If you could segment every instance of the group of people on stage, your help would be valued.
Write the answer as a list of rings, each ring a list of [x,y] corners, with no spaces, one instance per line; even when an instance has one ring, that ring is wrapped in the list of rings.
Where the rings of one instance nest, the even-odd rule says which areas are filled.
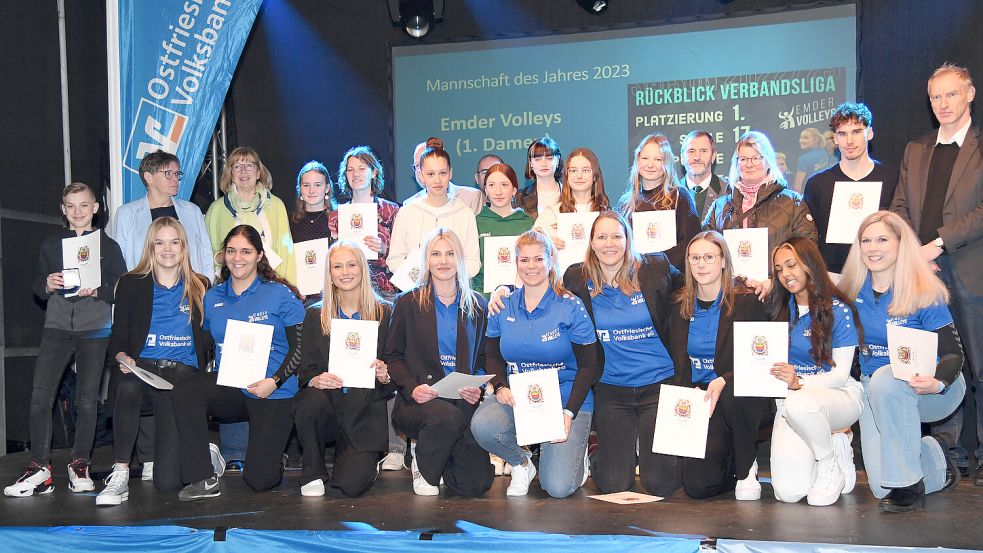
[[[95,503],[116,506],[128,498],[129,462],[138,449],[158,491],[178,491],[183,502],[218,496],[226,459],[242,463],[245,483],[258,492],[281,483],[284,452],[294,428],[303,456],[302,496],[320,496],[328,485],[351,497],[366,493],[383,468],[401,468],[408,439],[414,493],[435,496],[442,485],[468,498],[488,492],[496,473],[511,472],[507,496],[524,496],[536,476],[550,497],[567,498],[591,477],[603,493],[631,490],[637,474],[644,491],[666,497],[680,488],[698,500],[733,491],[738,501],[761,498],[757,459],[759,431],[771,424],[771,479],[776,499],[825,507],[853,489],[856,481],[851,428],[857,421],[869,487],[885,511],[909,511],[924,505],[925,495],[952,487],[964,471],[983,487],[981,452],[957,440],[963,399],[981,404],[983,263],[983,146],[969,114],[975,91],[968,70],[946,63],[928,79],[928,95],[941,128],[907,146],[900,172],[871,159],[872,115],[864,104],[844,103],[833,112],[829,127],[841,159],[805,181],[803,197],[787,182],[767,135],[749,130],[737,143],[726,180],[712,173],[716,150],[712,134],[694,130],[683,139],[679,156],[686,175],[679,179],[671,139],[654,132],[637,144],[625,193],[613,204],[607,195],[599,160],[589,148],[577,147],[565,156],[549,136],[531,142],[522,176],[496,155],[482,157],[474,173],[478,188],[454,184],[451,158],[439,138],[418,145],[412,169],[422,189],[401,206],[379,197],[385,186],[383,166],[368,147],[346,151],[337,170],[337,188],[326,166],[313,160],[300,168],[292,212],[271,192],[272,178],[254,150],[239,147],[230,154],[219,184],[223,194],[205,213],[175,197],[182,174],[177,157],[158,150],[140,163],[147,196],[121,207],[100,239],[101,286],[75,287],[63,271],[63,240],[88,235],[98,206],[91,188],[78,182],[65,188],[61,207],[69,226],[43,243],[34,292],[48,304],[31,401],[31,463],[4,494],[19,497],[52,492],[51,409],[62,374],[72,357],[76,362],[78,423],[68,478],[72,492],[96,489],[89,473],[100,381],[106,357],[112,358],[110,397],[114,434],[114,465]],[[788,384],[788,396],[779,400],[735,394],[735,322],[787,322],[788,360],[771,366],[771,376]],[[701,459],[653,453],[653,438],[662,384],[700,388],[711,411],[705,456]],[[564,438],[530,448],[519,445],[510,375],[555,368],[563,407]],[[218,369],[229,321],[246,321],[274,327],[265,378],[240,389],[217,384]],[[378,322],[374,388],[350,387],[329,369],[332,326],[349,319]],[[880,210],[864,219],[850,244],[826,243],[835,183],[880,181]],[[936,365],[906,381],[893,377],[887,331],[893,325],[937,333]],[[737,273],[723,230],[767,228],[770,278],[758,281]],[[518,235],[513,252],[519,286],[502,286],[489,296],[481,293],[484,238]],[[294,243],[329,238],[322,294],[306,298],[296,289]],[[673,211],[676,244],[663,252],[639,254],[631,224],[638,212]],[[558,216],[575,212],[596,212],[583,260],[560,271]],[[376,204],[378,234],[357,243],[339,237],[338,204]],[[459,400],[442,397],[432,386],[452,373],[490,375],[487,386],[459,388]],[[172,390],[155,389],[132,373],[137,365],[174,384]],[[209,442],[208,417],[221,423],[222,450]],[[412,286],[393,284],[409,263]],[[326,468],[325,449],[334,444],[333,470]],[[921,423],[940,423],[923,437]]]

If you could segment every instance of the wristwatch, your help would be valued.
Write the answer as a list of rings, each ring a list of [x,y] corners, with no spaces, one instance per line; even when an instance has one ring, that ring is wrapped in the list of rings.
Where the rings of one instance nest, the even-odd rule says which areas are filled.
[[[276,374],[270,377],[274,382],[276,387],[279,388],[281,384],[281,378],[277,375]]]
[[[944,250],[945,248],[943,240],[941,237],[937,237],[933,242],[934,245],[940,249]]]

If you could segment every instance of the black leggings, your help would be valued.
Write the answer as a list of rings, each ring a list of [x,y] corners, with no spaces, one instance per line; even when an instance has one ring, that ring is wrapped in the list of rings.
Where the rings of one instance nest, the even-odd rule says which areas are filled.
[[[240,389],[216,385],[217,372],[195,374],[175,386],[172,395],[178,429],[181,478],[187,484],[211,478],[214,473],[211,462],[208,444],[208,415],[222,422],[249,422],[249,435],[243,479],[255,491],[268,490],[280,484],[283,472],[282,457],[293,426],[293,398],[274,400],[249,397]]]
[[[353,447],[346,432],[338,427],[339,417],[331,403],[328,391],[310,388],[305,388],[297,394],[294,409],[294,415],[298,440],[303,451],[303,482],[307,483],[319,478],[328,481],[325,463],[325,448],[328,443],[335,442],[334,466],[330,485],[341,490],[346,496],[357,497],[367,492],[374,483],[378,475],[378,465],[381,451],[359,451]]]
[[[154,485],[160,491],[178,491],[182,484],[180,472],[178,434],[170,391],[158,390],[148,385],[134,375],[121,373],[117,377],[116,395],[113,407],[114,462],[129,464],[137,438],[145,425],[143,419],[148,418],[154,421],[152,444],[154,467]],[[159,369],[143,361],[140,366],[160,376],[175,385],[194,374],[193,367]],[[147,395],[153,402],[153,417],[141,417],[141,408]]]

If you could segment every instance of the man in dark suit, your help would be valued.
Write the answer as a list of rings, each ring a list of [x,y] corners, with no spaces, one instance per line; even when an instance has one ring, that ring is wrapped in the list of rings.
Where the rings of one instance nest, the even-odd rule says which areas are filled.
[[[689,133],[683,141],[681,149],[681,160],[686,172],[684,180],[686,186],[693,195],[700,221],[703,221],[709,208],[717,197],[725,192],[726,185],[718,176],[713,174],[712,170],[715,165],[717,153],[712,135],[706,131],[698,130]]]
[[[899,181],[891,208],[909,223],[921,239],[924,258],[934,264],[951,295],[949,306],[966,353],[967,394],[963,407],[941,428],[958,437],[963,427],[963,413],[967,419],[967,430],[972,430],[972,421],[976,422],[977,440],[964,440],[955,448],[956,464],[969,470],[969,453],[975,448],[976,463],[975,484],[983,487],[983,445],[976,445],[983,440],[983,350],[983,216],[983,154],[979,129],[971,124],[971,104],[976,94],[970,74],[965,68],[946,63],[937,69],[928,81],[928,93],[933,111],[940,125],[939,130],[908,143],[900,169]]]

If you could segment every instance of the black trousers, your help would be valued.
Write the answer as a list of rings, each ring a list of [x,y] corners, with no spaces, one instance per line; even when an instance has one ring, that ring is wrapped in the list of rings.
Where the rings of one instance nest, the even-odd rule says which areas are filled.
[[[603,493],[614,493],[632,489],[635,478],[635,466],[639,467],[639,477],[642,485],[648,493],[665,497],[672,495],[680,486],[679,457],[653,453],[652,448],[661,383],[640,387],[625,387],[599,383],[594,386],[595,402],[594,419],[598,442],[597,461],[591,477]],[[636,443],[639,451],[636,456]]]
[[[394,426],[416,442],[417,467],[426,481],[432,485],[438,485],[442,477],[449,488],[462,496],[475,497],[482,495],[490,488],[494,477],[493,468],[489,461],[488,453],[477,444],[470,430],[470,421],[475,407],[462,400],[448,400],[437,398],[421,404],[399,397],[393,415]]]
[[[172,395],[179,435],[181,478],[187,484],[213,477],[213,472],[208,445],[208,415],[222,422],[249,422],[249,435],[243,479],[255,491],[268,490],[280,484],[283,472],[282,457],[293,426],[293,398],[274,400],[248,397],[240,389],[216,385],[217,372],[195,374],[175,386]]]
[[[153,453],[150,460],[154,461],[154,485],[161,492],[179,491],[182,484],[180,471],[178,433],[170,391],[158,390],[146,384],[133,374],[118,374],[113,414],[114,446],[114,462],[129,464],[136,443],[145,430],[145,419],[153,420],[151,449]],[[194,368],[187,366],[176,368],[156,368],[151,360],[141,360],[140,366],[160,376],[175,385],[194,374]],[[153,406],[153,417],[140,417],[143,404],[149,396]]]
[[[52,410],[59,385],[70,361],[74,358],[76,366],[76,406],[77,414],[75,440],[72,455],[73,459],[90,459],[94,442],[97,414],[97,403],[108,341],[108,337],[102,338],[79,338],[74,333],[46,328],[42,331],[40,347],[36,363],[30,407],[29,429],[31,442],[31,459],[44,467],[50,463],[52,428]]]
[[[361,496],[371,488],[378,476],[378,467],[381,451],[360,451],[353,447],[348,435],[338,424],[340,418],[330,400],[328,391],[304,387],[295,397],[294,414],[297,436],[302,450],[303,466],[303,482],[307,483],[319,478],[328,483],[325,461],[325,449],[328,443],[335,443],[334,466],[330,485],[341,490],[346,496],[353,497]]]
[[[695,499],[704,499],[734,490],[737,481],[746,477],[756,457],[758,432],[762,419],[769,414],[773,400],[768,398],[752,397],[734,397],[732,383],[728,383],[722,391],[709,423],[706,454],[705,459],[681,458],[682,485],[687,495]],[[707,384],[699,384],[700,389],[706,389]]]

